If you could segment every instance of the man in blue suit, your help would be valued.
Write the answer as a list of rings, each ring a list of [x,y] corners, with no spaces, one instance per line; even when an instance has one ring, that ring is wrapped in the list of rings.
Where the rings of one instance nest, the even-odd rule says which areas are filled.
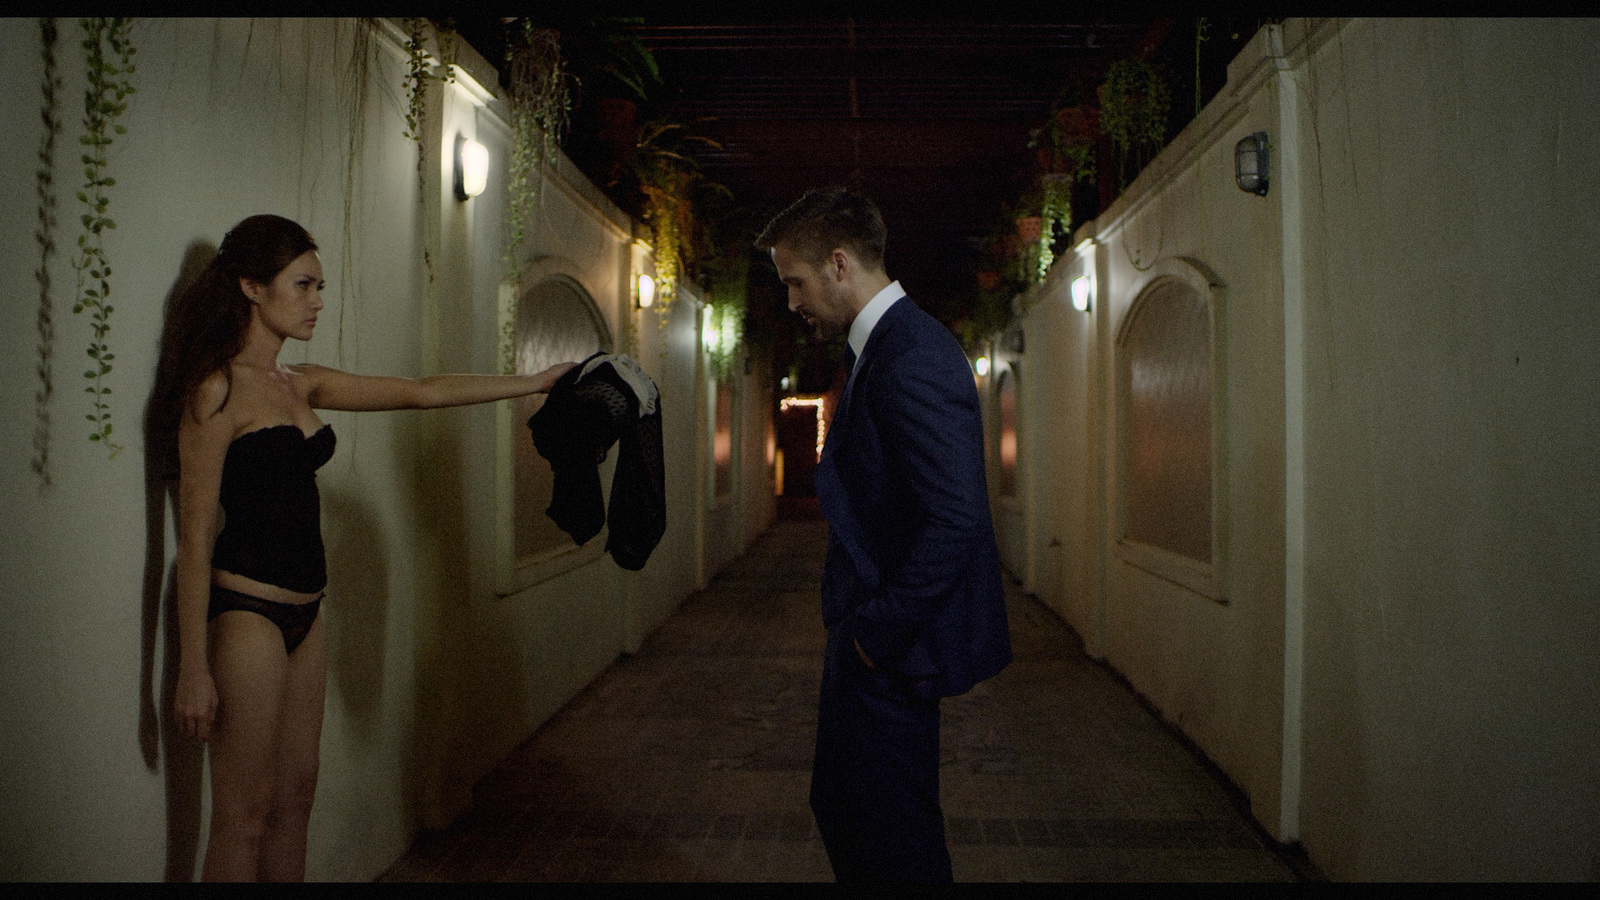
[[[939,796],[939,701],[999,672],[1012,657],[986,482],[981,416],[974,381],[964,353],[949,331],[912,302],[884,270],[886,228],[873,202],[843,189],[812,190],[771,222],[756,243],[770,253],[789,294],[789,306],[826,336],[847,334],[848,377],[814,474],[815,490],[831,532],[821,591],[827,636],[810,801],[838,881],[951,881],[952,875]]]

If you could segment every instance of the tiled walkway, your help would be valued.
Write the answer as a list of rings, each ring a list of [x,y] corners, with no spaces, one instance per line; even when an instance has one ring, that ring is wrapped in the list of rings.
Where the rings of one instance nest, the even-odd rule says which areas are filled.
[[[474,807],[447,832],[425,835],[382,878],[393,881],[815,881],[833,877],[807,805],[816,697],[824,639],[817,599],[826,527],[817,521],[781,521],[652,635],[638,654],[619,660],[476,786]],[[943,705],[942,792],[957,881],[1291,881],[1297,871],[1260,839],[1217,780],[1113,675],[1087,658],[1076,635],[1040,603],[1007,586],[1015,662],[1000,675]]]

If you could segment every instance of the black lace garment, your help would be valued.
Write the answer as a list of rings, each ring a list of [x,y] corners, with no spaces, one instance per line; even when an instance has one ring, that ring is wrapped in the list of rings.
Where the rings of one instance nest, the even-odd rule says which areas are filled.
[[[584,376],[587,359],[557,380],[541,409],[527,421],[537,450],[551,464],[553,475],[552,501],[545,513],[580,545],[593,538],[610,519],[606,548],[618,565],[629,570],[641,570],[665,532],[666,516],[662,432],[659,396],[654,410],[640,416],[640,397],[610,362],[602,362]],[[598,469],[614,443],[620,447],[610,495],[609,512],[603,498]]]

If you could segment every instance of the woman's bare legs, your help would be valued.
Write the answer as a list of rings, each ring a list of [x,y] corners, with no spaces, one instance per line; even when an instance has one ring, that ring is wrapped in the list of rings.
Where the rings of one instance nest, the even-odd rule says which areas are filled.
[[[272,802],[273,774],[276,768],[276,744],[282,711],[288,662],[279,629],[264,617],[247,611],[226,611],[209,623],[211,670],[219,700],[208,744],[212,792],[212,816],[202,876],[204,881],[252,881],[257,878],[261,843]]]
[[[202,877],[206,881],[303,880],[306,828],[315,786],[325,683],[325,647],[320,616],[293,656],[286,655],[280,630],[259,614],[229,610],[210,622],[212,672],[218,695],[218,711],[209,742],[212,792],[212,819]]]
[[[303,881],[305,876],[307,829],[318,777],[320,737],[324,713],[325,683],[325,636],[320,613],[305,638],[288,658],[286,685],[277,739],[278,755],[272,807],[263,836],[258,874],[261,881]]]

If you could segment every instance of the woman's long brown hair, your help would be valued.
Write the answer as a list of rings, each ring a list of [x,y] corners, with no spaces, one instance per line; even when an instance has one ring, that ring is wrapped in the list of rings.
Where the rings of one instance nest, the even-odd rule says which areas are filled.
[[[148,448],[162,459],[156,469],[166,478],[177,476],[176,440],[182,416],[187,413],[199,421],[226,406],[226,398],[216,409],[202,410],[195,405],[197,389],[211,374],[222,370],[231,388],[230,361],[242,351],[251,315],[251,303],[240,288],[240,277],[269,285],[283,269],[303,254],[318,247],[306,229],[287,218],[266,214],[247,217],[227,233],[217,253],[192,284],[176,298],[164,324],[148,427]]]

